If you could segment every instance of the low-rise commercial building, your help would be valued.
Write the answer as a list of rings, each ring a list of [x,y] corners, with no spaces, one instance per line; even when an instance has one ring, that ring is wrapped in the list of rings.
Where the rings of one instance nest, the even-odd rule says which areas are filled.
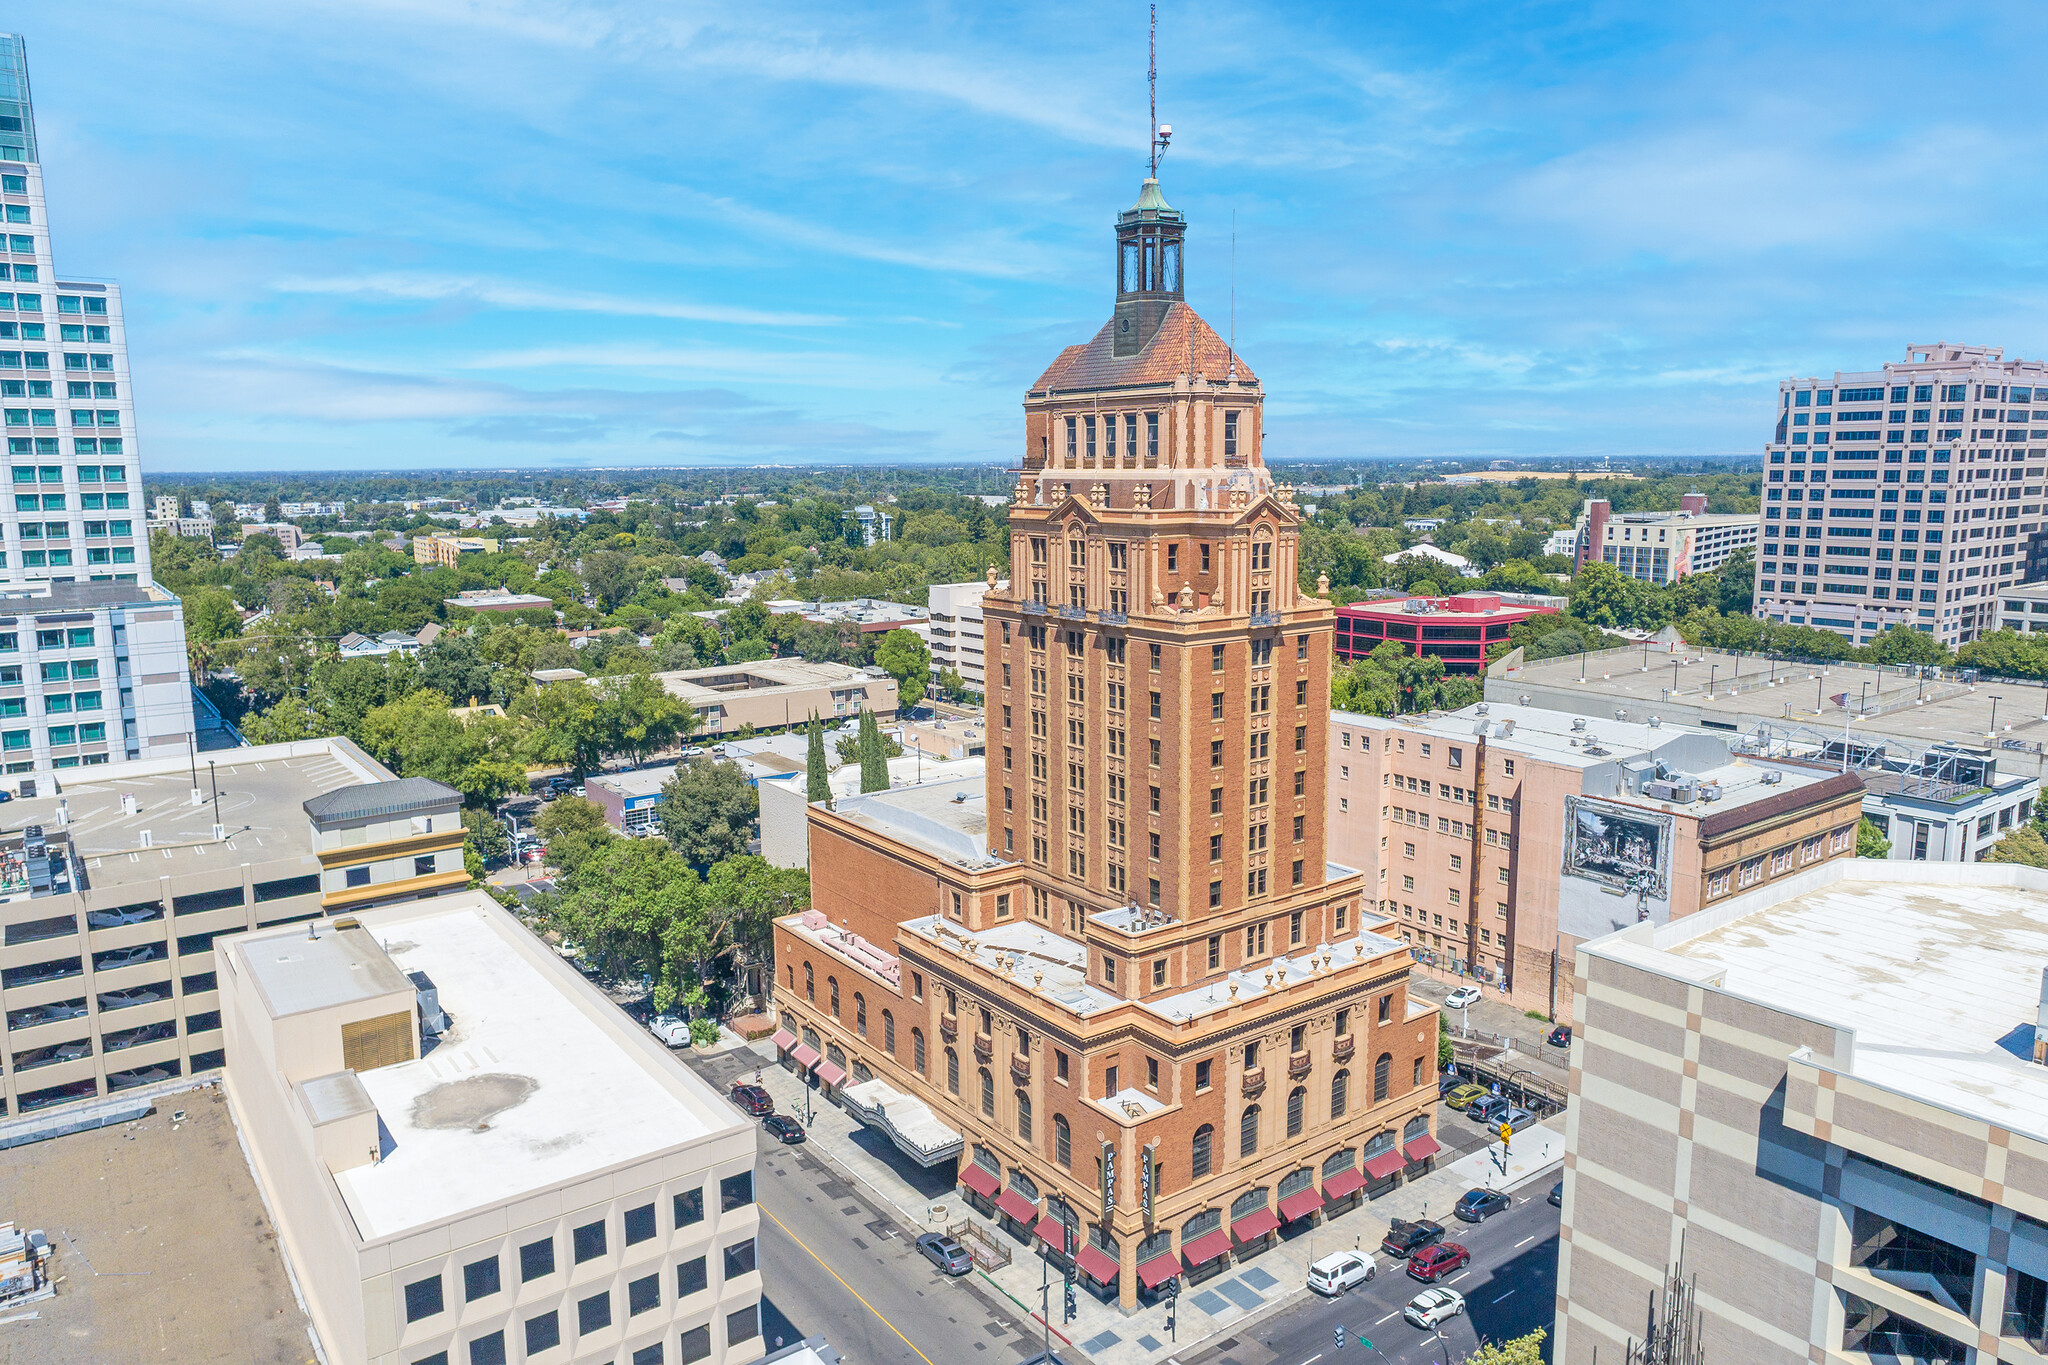
[[[1580,946],[1572,978],[1578,1003],[1565,1167],[1554,1359],[1572,1365],[1615,1359],[1673,1306],[1664,1278],[1683,1254],[1680,1316],[1709,1360],[1751,1363],[2039,1361],[2048,1350],[2048,1019],[2048,873],[2004,863],[1949,867],[1840,859],[1761,886],[1708,912],[1667,924],[1642,923]]]
[[[545,1359],[743,1364],[762,1356],[752,1125],[485,894],[477,892],[231,938],[215,946],[229,1051],[225,1091],[325,1354],[336,1365]]]
[[[1330,856],[1362,869],[1368,894],[1421,964],[1444,976],[1474,978],[1509,993],[1517,1005],[1566,1020],[1570,1012],[1569,967],[1576,944],[1636,921],[1665,923],[1694,914],[1763,881],[1795,874],[1827,859],[1853,856],[1864,787],[1860,776],[1741,754],[1724,735],[1654,722],[1596,721],[1532,707],[1483,703],[1452,713],[1384,718],[1335,711],[1331,717],[1328,828]]]
[[[884,670],[792,659],[776,659],[655,674],[670,693],[691,704],[702,721],[698,736],[725,736],[748,726],[758,730],[803,725],[814,712],[828,722],[855,717],[865,708],[881,719],[894,718],[898,704],[896,683]]]
[[[224,750],[198,765],[189,756],[118,764],[60,776],[60,788],[6,806],[14,833],[0,840],[0,1072],[9,1116],[165,1079],[219,1069],[224,1047],[212,948],[216,937],[364,906],[438,894],[466,885],[459,792],[424,779],[398,779],[345,739]]]
[[[552,599],[535,594],[513,592],[503,589],[462,590],[455,597],[444,599],[445,605],[476,611],[521,611],[534,609],[555,610]]]
[[[1390,639],[1402,645],[1404,654],[1441,657],[1448,673],[1476,674],[1484,669],[1489,647],[1506,644],[1512,627],[1535,616],[1558,614],[1561,600],[1541,600],[1490,593],[1469,593],[1437,598],[1399,596],[1355,602],[1337,607],[1334,646],[1337,657],[1347,661],[1366,657]]]
[[[2042,575],[2035,575],[2031,563],[2028,570],[2030,580],[2021,586],[2005,588],[1999,592],[1996,628],[2027,634],[2048,632],[2048,581],[2036,581],[2041,576],[2048,576],[2048,564],[2044,564]],[[2044,546],[2048,546],[2048,536],[2043,536]],[[2033,554],[2030,541],[2029,554]]]

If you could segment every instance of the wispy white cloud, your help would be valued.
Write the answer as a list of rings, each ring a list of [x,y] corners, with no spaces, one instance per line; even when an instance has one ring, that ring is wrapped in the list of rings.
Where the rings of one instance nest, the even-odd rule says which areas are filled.
[[[835,325],[845,320],[837,316],[668,300],[654,296],[619,296],[546,289],[512,282],[476,277],[387,272],[322,278],[292,277],[277,281],[278,292],[426,302],[461,302],[510,310],[589,313],[625,317],[649,317],[751,326],[816,327]]]

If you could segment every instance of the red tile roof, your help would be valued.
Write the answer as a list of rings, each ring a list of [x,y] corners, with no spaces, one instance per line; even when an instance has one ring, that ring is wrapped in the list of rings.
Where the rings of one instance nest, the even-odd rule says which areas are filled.
[[[1085,345],[1067,347],[1032,386],[1031,393],[1072,391],[1169,382],[1191,371],[1212,380],[1222,380],[1230,371],[1232,357],[1228,344],[1185,303],[1172,303],[1154,335],[1136,355],[1119,358],[1113,354],[1115,318],[1105,323],[1093,340]],[[1235,361],[1238,381],[1257,382],[1241,355]]]

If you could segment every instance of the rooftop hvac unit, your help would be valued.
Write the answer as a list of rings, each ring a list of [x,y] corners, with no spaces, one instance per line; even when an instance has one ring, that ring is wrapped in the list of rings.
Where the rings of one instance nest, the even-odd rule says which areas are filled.
[[[1760,779],[1763,784],[1774,786],[1782,783],[1784,776],[1782,770],[1767,769],[1761,775]]]
[[[1705,782],[1699,787],[1698,796],[1701,801],[1709,802],[1719,800],[1723,793],[1722,787],[1717,782]]]
[[[1655,780],[1645,784],[1645,794],[1653,799],[1664,800],[1682,804],[1689,803],[1695,799],[1697,789],[1695,783],[1689,779],[1670,780]]]
[[[1587,721],[1583,718],[1574,718],[1570,728],[1572,732],[1577,733],[1582,732],[1586,729]]]

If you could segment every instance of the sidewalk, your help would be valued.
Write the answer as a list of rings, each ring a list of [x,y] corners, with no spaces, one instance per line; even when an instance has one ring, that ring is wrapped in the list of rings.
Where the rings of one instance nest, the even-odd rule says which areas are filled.
[[[1039,1312],[1042,1275],[1050,1285],[1053,1348],[1071,1357],[1068,1346],[1098,1365],[1152,1365],[1198,1349],[1204,1339],[1235,1330],[1304,1294],[1307,1267],[1316,1256],[1345,1246],[1376,1248],[1392,1218],[1447,1217],[1458,1196],[1474,1186],[1511,1189],[1545,1175],[1563,1159],[1562,1117],[1516,1134],[1505,1173],[1499,1167],[1497,1147],[1473,1153],[1381,1197],[1273,1244],[1183,1292],[1178,1301],[1177,1331],[1168,1334],[1166,1302],[1126,1312],[1077,1288],[1077,1320],[1062,1323],[1063,1282],[1056,1269],[1047,1276],[1037,1252],[970,1208],[956,1185],[953,1162],[927,1171],[907,1161],[887,1139],[811,1091],[808,1144],[813,1155],[841,1168],[897,1216],[913,1235],[966,1221],[978,1224],[989,1242],[1009,1248],[1012,1262],[982,1277],[1032,1316]],[[781,1113],[803,1116],[807,1087],[776,1063],[772,1043],[749,1045],[761,1062],[761,1081]],[[1444,1109],[1445,1122],[1468,1124],[1462,1115]]]

